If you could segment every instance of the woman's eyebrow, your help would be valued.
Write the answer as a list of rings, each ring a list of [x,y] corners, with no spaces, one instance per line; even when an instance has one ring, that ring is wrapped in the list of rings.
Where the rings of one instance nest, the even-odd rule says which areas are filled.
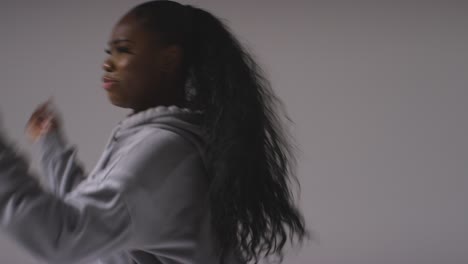
[[[108,43],[109,46],[117,44],[121,42],[128,42],[132,43],[134,42],[128,39],[116,39],[111,41]]]

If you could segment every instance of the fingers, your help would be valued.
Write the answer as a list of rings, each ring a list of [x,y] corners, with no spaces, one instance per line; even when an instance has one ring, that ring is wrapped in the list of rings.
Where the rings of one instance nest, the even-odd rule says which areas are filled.
[[[44,134],[49,132],[52,130],[59,128],[59,122],[58,117],[54,111],[52,103],[53,98],[49,96],[48,100],[38,105],[37,107],[29,119],[26,124],[25,131],[30,139],[34,142],[38,138]]]
[[[26,133],[28,137],[32,142],[36,142],[39,138],[57,128],[54,121],[53,117],[49,116],[40,122],[31,121],[34,122],[27,126],[26,131]]]
[[[28,123],[33,122],[41,121],[43,120],[45,115],[46,115],[47,111],[48,104],[46,103],[39,105],[37,109],[34,111],[29,120]]]
[[[49,116],[45,121],[40,124],[40,133],[43,134],[49,132],[49,130],[50,130],[52,126],[52,120]]]
[[[36,109],[31,116],[28,121],[28,124],[33,123],[39,123],[44,121],[48,117],[53,115],[52,110],[51,112],[52,97],[51,97],[45,102],[40,104]]]

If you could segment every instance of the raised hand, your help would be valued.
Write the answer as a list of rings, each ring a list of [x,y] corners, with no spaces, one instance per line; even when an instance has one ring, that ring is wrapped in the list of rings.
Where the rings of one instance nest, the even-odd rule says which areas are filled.
[[[32,142],[36,142],[40,137],[52,131],[60,130],[60,123],[58,114],[52,109],[52,98],[43,103],[38,106],[31,116],[26,125],[26,133],[28,137]]]

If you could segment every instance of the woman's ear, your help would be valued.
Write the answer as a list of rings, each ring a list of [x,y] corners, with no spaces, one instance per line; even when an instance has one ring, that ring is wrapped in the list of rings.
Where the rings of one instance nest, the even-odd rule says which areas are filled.
[[[182,50],[179,46],[175,45],[171,45],[167,47],[162,51],[161,66],[161,70],[166,73],[174,72],[177,71],[182,62],[182,58],[183,54]]]

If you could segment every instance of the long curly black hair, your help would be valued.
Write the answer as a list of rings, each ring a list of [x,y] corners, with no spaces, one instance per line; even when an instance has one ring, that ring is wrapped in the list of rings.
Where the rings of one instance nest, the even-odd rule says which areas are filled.
[[[179,45],[184,51],[183,69],[187,99],[190,108],[200,110],[204,113],[202,125],[206,134],[206,152],[208,163],[207,170],[211,179],[210,190],[210,206],[212,223],[219,246],[219,252],[222,260],[233,249],[242,261],[257,263],[260,258],[272,255],[282,257],[285,244],[289,238],[292,243],[301,242],[308,236],[303,217],[294,204],[294,196],[291,190],[291,179],[298,183],[294,173],[295,161],[292,144],[282,124],[282,117],[286,117],[281,104],[259,66],[222,21],[203,9],[170,1],[151,1],[136,6],[129,12],[135,15],[145,28],[158,34],[167,45]]]

